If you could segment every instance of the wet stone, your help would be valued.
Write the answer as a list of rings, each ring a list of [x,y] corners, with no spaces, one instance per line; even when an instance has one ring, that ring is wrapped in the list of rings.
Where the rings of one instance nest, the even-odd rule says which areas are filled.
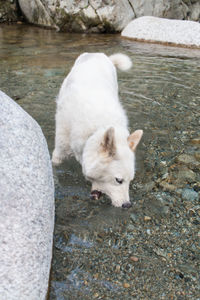
[[[130,259],[132,262],[138,262],[139,258],[135,256],[131,256]]]
[[[180,168],[178,172],[178,176],[177,180],[179,181],[183,181],[191,183],[191,182],[195,182],[196,178],[196,173],[189,169],[185,167],[181,168]]]
[[[177,162],[183,164],[187,165],[192,168],[199,167],[200,165],[200,164],[196,159],[194,156],[186,154],[183,154],[177,157]]]
[[[177,190],[177,187],[175,185],[167,183],[168,182],[163,181],[158,184],[163,188],[164,191],[168,191],[173,192]]]
[[[144,191],[147,192],[152,191],[150,190],[154,189],[155,186],[155,182],[151,181],[153,182],[150,182],[146,183],[143,187]]]
[[[137,214],[131,213],[130,218],[131,219],[133,223],[137,223],[139,218],[139,216]]]
[[[128,283],[124,283],[123,286],[125,288],[130,288],[130,284]]]
[[[200,162],[200,152],[195,152],[194,156],[197,161]]]
[[[151,219],[151,217],[149,216],[144,216],[144,221],[150,221]]]
[[[197,138],[193,139],[191,141],[190,140],[191,144],[199,146],[200,144],[200,138]]]
[[[194,201],[199,199],[199,196],[197,192],[192,189],[185,188],[184,190],[183,188],[182,195],[182,199],[188,201]]]

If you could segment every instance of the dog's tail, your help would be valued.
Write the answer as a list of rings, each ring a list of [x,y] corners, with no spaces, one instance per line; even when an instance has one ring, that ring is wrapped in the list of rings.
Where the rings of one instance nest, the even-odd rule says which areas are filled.
[[[121,53],[117,53],[115,54],[114,54],[110,56],[109,57],[113,64],[122,71],[126,71],[130,69],[132,66],[132,62],[130,58],[126,55]]]

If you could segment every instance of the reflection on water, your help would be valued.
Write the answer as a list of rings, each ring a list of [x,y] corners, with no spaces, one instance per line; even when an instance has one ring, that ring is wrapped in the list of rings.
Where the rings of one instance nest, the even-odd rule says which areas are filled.
[[[120,96],[129,116],[131,129],[144,129],[144,137],[137,153],[137,174],[130,191],[132,201],[134,205],[132,209],[127,211],[111,207],[109,199],[105,198],[96,203],[89,199],[90,186],[82,176],[80,167],[74,159],[66,162],[54,170],[56,190],[56,216],[54,257],[53,262],[53,270],[50,299],[100,299],[101,289],[107,299],[125,299],[120,282],[119,272],[103,277],[104,265],[113,264],[115,270],[120,249],[129,249],[128,239],[133,237],[127,234],[127,230],[135,231],[134,226],[130,224],[130,220],[137,223],[145,212],[150,215],[165,214],[171,200],[164,195],[160,205],[159,183],[159,175],[163,180],[167,178],[170,185],[171,172],[175,157],[180,154],[185,152],[199,159],[196,148],[189,141],[198,137],[199,129],[199,112],[200,50],[195,50],[132,42],[128,40],[121,39],[119,35],[86,35],[59,33],[34,27],[1,25],[0,30],[0,88],[19,103],[26,111],[36,119],[43,129],[51,154],[54,143],[54,127],[55,99],[64,78],[69,71],[76,57],[83,52],[104,52],[108,54],[119,52],[127,53],[133,61],[133,68],[128,72],[119,74]],[[194,169],[190,173],[192,180],[188,180],[185,187],[194,188],[199,179]],[[173,172],[175,182],[182,171]],[[148,192],[157,192],[156,197],[148,196]],[[150,206],[147,201],[152,201]]]

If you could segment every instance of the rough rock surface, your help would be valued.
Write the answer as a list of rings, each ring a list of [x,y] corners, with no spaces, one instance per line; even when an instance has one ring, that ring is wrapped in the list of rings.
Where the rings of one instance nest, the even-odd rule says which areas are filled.
[[[183,19],[187,20],[200,21],[200,5],[199,0],[147,0],[125,0],[121,1],[107,0],[85,0],[81,1],[73,0],[61,0],[57,1],[53,0],[32,0],[31,2],[26,0],[18,0],[22,11],[26,18],[30,23],[54,27],[60,30],[66,31],[83,32],[108,32],[121,31],[132,19],[144,16],[153,16],[174,19]]]
[[[41,300],[45,299],[48,287],[49,274],[52,255],[52,245],[54,222],[54,187],[52,173],[52,169],[49,157],[46,141],[39,126],[26,112],[4,93],[0,91],[0,201],[0,289],[0,299],[13,300]]]
[[[17,0],[8,1],[2,0],[0,0],[0,23],[5,22],[13,22],[18,20],[19,19],[19,15],[17,3]]]
[[[181,0],[172,0],[174,1],[168,0],[152,0],[148,1],[144,0],[130,0],[130,2],[133,8],[137,18],[143,16],[153,16],[166,18],[175,19],[185,19],[189,10],[188,6]],[[186,1],[189,2],[191,1]]]
[[[66,31],[83,32],[90,32],[121,31],[135,16],[130,4],[129,1],[120,1],[117,3],[113,0],[108,1],[92,0],[77,1],[65,0],[56,1],[52,0],[35,0],[31,2],[31,5],[24,0],[19,0],[20,7],[26,18],[31,23],[55,27],[60,30]]]
[[[173,44],[179,45],[190,46],[195,46],[200,47],[200,25],[198,22],[179,20],[173,20],[161,18],[144,16],[136,19],[130,22],[124,29],[121,34],[124,37],[140,40]]]

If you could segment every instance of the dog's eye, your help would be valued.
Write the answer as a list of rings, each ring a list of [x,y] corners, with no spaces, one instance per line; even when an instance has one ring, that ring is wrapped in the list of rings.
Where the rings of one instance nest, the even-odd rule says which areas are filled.
[[[119,178],[115,178],[116,182],[120,184],[124,183],[123,182],[123,179]]]

